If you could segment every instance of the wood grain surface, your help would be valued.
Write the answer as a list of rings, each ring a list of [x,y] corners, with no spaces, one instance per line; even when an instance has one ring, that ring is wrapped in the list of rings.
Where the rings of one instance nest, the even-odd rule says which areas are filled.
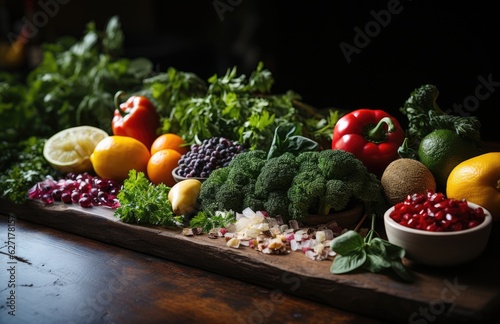
[[[249,248],[232,249],[225,246],[224,241],[219,239],[210,239],[205,235],[189,237],[182,236],[180,229],[141,226],[123,223],[114,217],[112,210],[97,208],[86,209],[58,204],[47,207],[35,200],[23,205],[2,204],[2,210],[15,215],[19,218],[90,238],[102,242],[132,250],[163,259],[219,274],[260,286],[271,291],[279,291],[330,306],[385,321],[424,323],[424,322],[488,321],[498,316],[500,301],[500,263],[497,258],[500,248],[498,226],[494,226],[487,250],[475,261],[459,266],[448,268],[432,268],[406,263],[417,279],[412,283],[405,283],[390,274],[359,273],[336,275],[329,273],[332,260],[312,261],[299,252],[279,256],[263,254]]]
[[[6,290],[7,280],[2,280],[1,289],[0,323],[214,323],[253,323],[288,322],[327,323],[332,318],[341,323],[357,322],[378,323],[378,321],[299,298],[275,289],[269,289],[148,255],[17,219],[15,223],[15,287]],[[11,289],[16,292],[15,317],[9,314],[10,308],[5,303]],[[7,247],[0,247],[0,261],[2,265],[2,278],[9,260]],[[8,218],[0,215],[1,235],[5,236]]]

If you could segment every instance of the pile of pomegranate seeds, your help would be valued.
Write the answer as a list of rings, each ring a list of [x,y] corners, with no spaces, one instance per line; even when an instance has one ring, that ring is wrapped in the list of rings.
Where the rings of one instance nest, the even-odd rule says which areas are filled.
[[[470,208],[466,200],[459,200],[445,197],[444,193],[437,193],[428,191],[424,194],[419,193],[407,196],[404,202],[396,204],[390,216],[393,220],[402,225],[411,228],[434,232],[445,232],[458,231],[475,227],[484,221],[485,217],[483,208]]]
[[[28,192],[29,198],[34,199],[39,199],[43,202],[48,205],[52,204],[56,201],[63,202],[67,204],[77,203],[82,207],[102,206],[115,209],[120,206],[119,202],[116,197],[122,185],[115,181],[101,178],[97,176],[93,176],[87,173],[79,174],[68,173],[66,177],[57,181],[51,178],[48,178],[34,185]]]

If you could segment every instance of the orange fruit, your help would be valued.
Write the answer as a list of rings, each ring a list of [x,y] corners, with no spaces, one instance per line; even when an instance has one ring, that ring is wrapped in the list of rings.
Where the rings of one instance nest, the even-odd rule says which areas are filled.
[[[147,173],[148,177],[152,183],[157,184],[162,183],[171,188],[176,182],[173,177],[172,173],[173,169],[178,166],[178,162],[182,155],[177,151],[173,149],[162,149],[153,154],[149,160],[147,164]]]
[[[152,156],[157,152],[164,149],[173,149],[177,151],[182,155],[186,154],[189,150],[189,147],[181,136],[173,133],[166,133],[157,137],[152,144],[150,150]]]
[[[447,183],[446,194],[449,198],[463,199],[481,206],[488,210],[492,215],[494,221],[500,221],[500,152],[489,152],[464,161],[459,164],[453,169],[448,177]]]
[[[130,170],[134,169],[138,172],[142,172],[146,174],[148,162],[150,158],[150,153],[148,148],[141,142],[134,138],[126,136],[118,136],[114,135],[105,138],[98,143],[90,157],[94,170],[99,177],[110,179],[121,182],[128,178],[128,174]]]

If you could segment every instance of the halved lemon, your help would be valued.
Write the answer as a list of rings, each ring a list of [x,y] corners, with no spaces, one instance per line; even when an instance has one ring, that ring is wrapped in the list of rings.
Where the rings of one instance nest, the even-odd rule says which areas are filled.
[[[55,134],[47,140],[44,146],[43,153],[46,160],[56,169],[64,173],[80,173],[87,172],[92,170],[92,164],[90,160],[90,156],[99,142],[103,139],[109,136],[107,132],[99,128],[91,126],[78,126],[63,130]]]

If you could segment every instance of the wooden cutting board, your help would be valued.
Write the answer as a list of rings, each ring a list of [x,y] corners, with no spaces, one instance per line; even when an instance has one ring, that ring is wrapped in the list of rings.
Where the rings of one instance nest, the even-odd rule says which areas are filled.
[[[59,204],[44,206],[40,201],[29,201],[21,206],[0,200],[0,212],[10,213],[21,219],[80,235],[114,245],[199,268],[319,302],[339,308],[384,320],[398,322],[429,323],[488,320],[498,318],[500,305],[500,233],[498,224],[494,224],[489,244],[485,252],[475,261],[459,266],[444,268],[436,268],[420,266],[405,260],[406,264],[415,277],[414,283],[404,283],[391,273],[377,274],[363,272],[339,275],[330,274],[331,260],[315,261],[308,259],[302,252],[292,252],[286,255],[267,255],[247,247],[228,248],[222,238],[211,239],[206,235],[184,236],[181,229],[137,225],[124,223],[114,217],[113,210],[96,207],[85,209],[78,206]]]

